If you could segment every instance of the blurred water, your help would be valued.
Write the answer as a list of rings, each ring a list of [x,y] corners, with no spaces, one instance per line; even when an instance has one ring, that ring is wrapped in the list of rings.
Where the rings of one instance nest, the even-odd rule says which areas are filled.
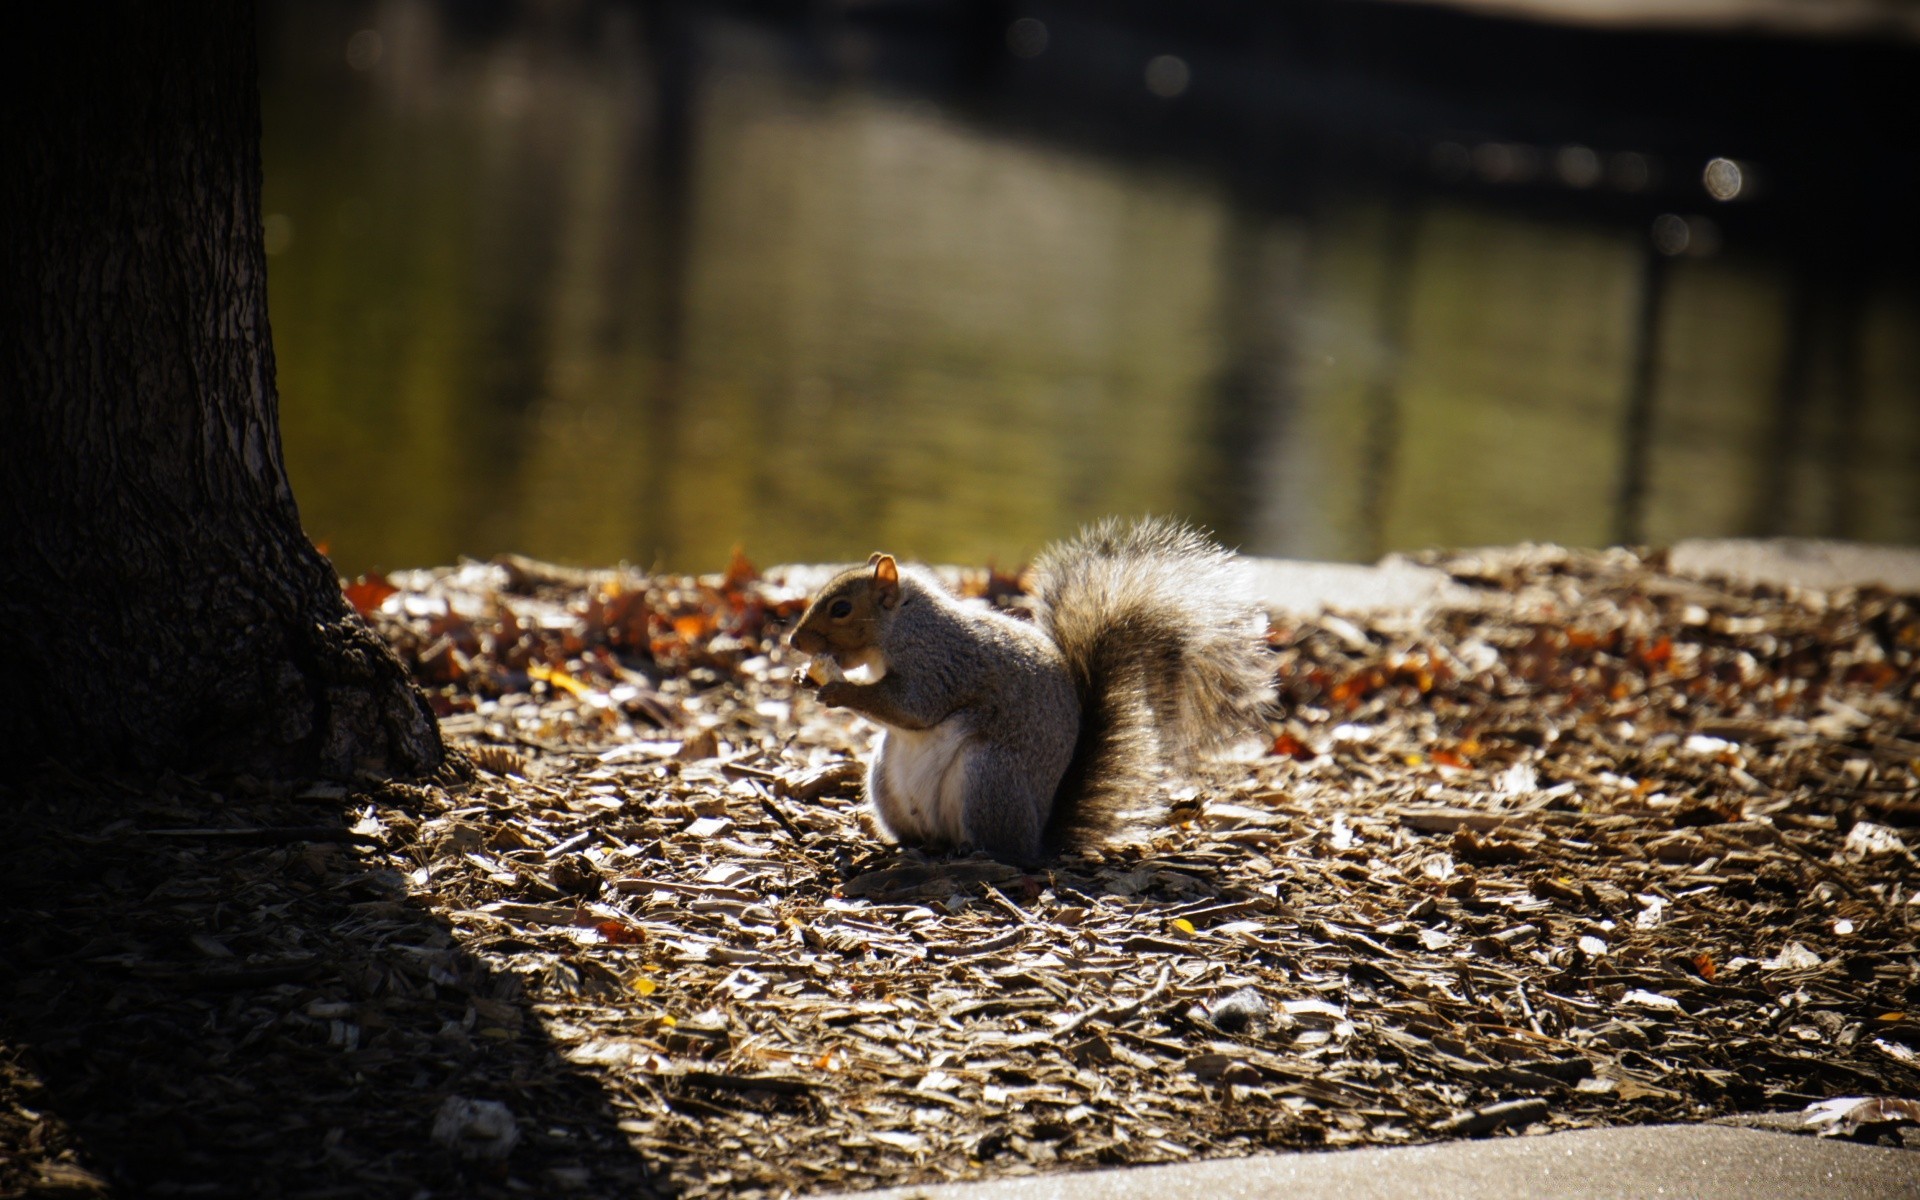
[[[267,237],[286,453],[307,526],[346,573],[515,551],[561,560],[715,570],[736,542],[759,562],[860,558],[877,547],[936,560],[1014,563],[1086,519],[1108,513],[1183,512],[1258,553],[1359,560],[1393,549],[1545,539],[1574,543],[1781,532],[1920,542],[1920,297],[1902,272],[1827,272],[1682,212],[1662,226],[1603,204],[1548,209],[1280,158],[1284,204],[1173,154],[1136,153],[1007,121],[1007,107],[876,81],[855,40],[833,61],[783,27],[669,8],[618,5],[319,4],[272,0],[263,37]],[[1423,147],[1440,174],[1541,169],[1531,150]],[[1187,88],[1185,61],[1148,65],[1141,96]],[[1618,160],[1548,159],[1571,181]]]

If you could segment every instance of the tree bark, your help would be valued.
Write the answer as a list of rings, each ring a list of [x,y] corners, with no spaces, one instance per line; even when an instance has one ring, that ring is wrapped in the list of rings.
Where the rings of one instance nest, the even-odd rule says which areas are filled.
[[[437,724],[400,663],[346,605],[331,566],[304,536],[282,460],[260,222],[259,108],[253,5],[247,0],[128,2],[37,7],[16,44],[22,66],[0,135],[0,288],[0,445],[0,772],[51,756],[71,762],[242,771],[276,777],[427,774],[444,762]]]

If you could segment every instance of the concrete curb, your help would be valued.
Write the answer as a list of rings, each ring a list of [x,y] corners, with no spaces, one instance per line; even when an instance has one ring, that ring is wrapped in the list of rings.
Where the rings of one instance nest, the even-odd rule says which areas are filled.
[[[1430,611],[1434,609],[1469,607],[1477,602],[1476,595],[1440,570],[1390,558],[1374,565],[1327,563],[1255,558],[1247,560],[1257,595],[1272,613],[1299,616],[1316,616],[1330,609],[1353,613]]]
[[[1755,1200],[1759,1197],[1844,1197],[1848,1200],[1909,1200],[1920,1195],[1920,1153],[1717,1125],[1666,1126],[1581,1130],[1547,1135],[1415,1146],[1288,1154],[853,1193],[863,1200],[1212,1200],[1289,1195],[1328,1200],[1528,1200],[1538,1197],[1687,1197],[1693,1200]]]
[[[1920,593],[1920,549],[1893,546],[1806,539],[1779,538],[1773,539],[1690,540],[1673,545],[1668,564],[1676,574],[1822,589],[1874,585],[1900,592]]]
[[[1920,549],[1802,539],[1685,540],[1671,547],[1668,566],[1675,575],[1824,590],[1873,585],[1900,592],[1920,593]],[[1372,565],[1309,562],[1278,559],[1249,559],[1258,594],[1272,613],[1314,617],[1330,610],[1359,614],[1417,614],[1438,609],[1474,608],[1488,603],[1484,594],[1462,586],[1443,571],[1391,557]],[[1488,553],[1505,554],[1508,548],[1493,548]]]

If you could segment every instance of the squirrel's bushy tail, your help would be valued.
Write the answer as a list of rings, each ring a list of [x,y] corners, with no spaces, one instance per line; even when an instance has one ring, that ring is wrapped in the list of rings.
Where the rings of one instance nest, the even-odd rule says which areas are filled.
[[[1109,519],[1046,551],[1034,566],[1040,623],[1061,649],[1075,677],[1083,712],[1078,742],[1048,823],[1048,839],[1057,845],[1081,842],[1111,832],[1121,814],[1150,797],[1164,772],[1237,740],[1257,728],[1270,695],[1271,657],[1265,645],[1265,612],[1251,597],[1243,565],[1194,528],[1172,520],[1149,518],[1131,524]]]

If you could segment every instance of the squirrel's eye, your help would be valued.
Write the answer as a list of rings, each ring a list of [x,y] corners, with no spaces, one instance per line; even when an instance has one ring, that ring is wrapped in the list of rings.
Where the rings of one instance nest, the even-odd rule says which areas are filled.
[[[849,615],[853,609],[850,601],[845,599],[839,599],[832,604],[829,611],[831,616],[835,618],[843,618]]]

